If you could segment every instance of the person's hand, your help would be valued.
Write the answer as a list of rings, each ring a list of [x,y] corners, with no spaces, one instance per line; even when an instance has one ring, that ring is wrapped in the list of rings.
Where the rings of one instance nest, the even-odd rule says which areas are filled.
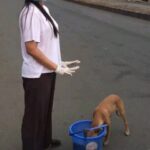
[[[62,61],[61,63],[62,67],[68,67],[68,65],[77,64],[81,63],[80,62],[79,60],[76,60],[72,61]]]
[[[70,67],[63,67],[60,65],[58,65],[55,71],[57,73],[61,75],[67,74],[68,75],[72,76],[73,73],[76,73],[74,72],[80,68],[81,67],[77,66],[68,68]]]

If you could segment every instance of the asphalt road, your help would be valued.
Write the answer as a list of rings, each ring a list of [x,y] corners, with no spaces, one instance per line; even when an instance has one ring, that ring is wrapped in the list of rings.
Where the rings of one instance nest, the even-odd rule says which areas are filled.
[[[54,137],[61,138],[63,145],[58,150],[72,150],[72,143],[70,138],[68,135],[68,128],[70,124],[77,120],[86,119],[90,119],[94,108],[105,96],[114,93],[120,95],[124,101],[131,131],[131,136],[126,138],[123,134],[123,124],[121,120],[115,116],[112,119],[112,133],[109,146],[105,147],[104,150],[150,150],[150,121],[149,117],[150,111],[150,66],[150,55],[149,51],[150,43],[150,22],[130,17],[99,10],[60,0],[51,0],[46,3],[51,13],[58,23],[60,28],[60,37],[63,60],[68,60],[77,59],[81,60],[81,69],[72,77],[66,77],[58,76],[56,88],[53,118]],[[23,93],[21,75],[21,64],[22,62],[20,46],[20,37],[18,27],[18,15],[21,8],[22,8],[23,2],[16,0],[12,1],[6,0],[0,4],[0,48],[1,46],[0,54],[0,102],[0,150],[21,150],[21,139],[20,130],[24,108]]]

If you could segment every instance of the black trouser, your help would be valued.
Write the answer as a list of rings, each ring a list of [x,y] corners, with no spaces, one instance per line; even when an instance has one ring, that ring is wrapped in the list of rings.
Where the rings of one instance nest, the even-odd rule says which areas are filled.
[[[23,78],[23,83],[25,99],[25,110],[22,124],[22,128],[21,132],[22,134],[23,150],[43,150],[48,147],[52,139],[52,112],[54,93],[55,87],[56,73],[45,73],[47,74],[42,74],[40,78],[32,78],[34,79],[28,78]]]

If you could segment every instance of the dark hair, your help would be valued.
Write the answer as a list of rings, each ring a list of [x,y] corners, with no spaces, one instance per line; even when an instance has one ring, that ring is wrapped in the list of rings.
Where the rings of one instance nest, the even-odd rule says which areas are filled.
[[[49,22],[50,20],[51,25],[52,24],[54,32],[55,37],[57,37],[57,36],[59,32],[54,23],[51,17],[50,16],[45,10],[39,2],[39,0],[25,0],[25,6],[29,7],[30,3],[33,3],[42,13]]]

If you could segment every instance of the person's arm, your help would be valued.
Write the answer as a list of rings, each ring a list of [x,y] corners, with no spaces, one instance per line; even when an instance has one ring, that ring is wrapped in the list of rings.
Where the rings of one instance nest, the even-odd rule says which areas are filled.
[[[57,67],[57,65],[50,60],[49,60],[47,56],[45,56],[41,50],[37,47],[37,42],[33,41],[28,41],[30,42],[25,42],[26,49],[28,54],[32,56],[34,59],[47,68],[51,70],[54,70],[55,71]]]
[[[30,42],[25,42],[25,46],[28,54],[30,55],[37,61],[47,68],[51,70],[53,70],[57,73],[61,75],[67,74],[72,76],[72,72],[73,74],[78,68],[79,70],[79,66],[74,67],[70,68],[66,67],[61,67],[61,65],[57,65],[50,60],[49,60],[47,56],[45,56],[42,52],[37,46],[37,42],[33,41],[28,41]]]

